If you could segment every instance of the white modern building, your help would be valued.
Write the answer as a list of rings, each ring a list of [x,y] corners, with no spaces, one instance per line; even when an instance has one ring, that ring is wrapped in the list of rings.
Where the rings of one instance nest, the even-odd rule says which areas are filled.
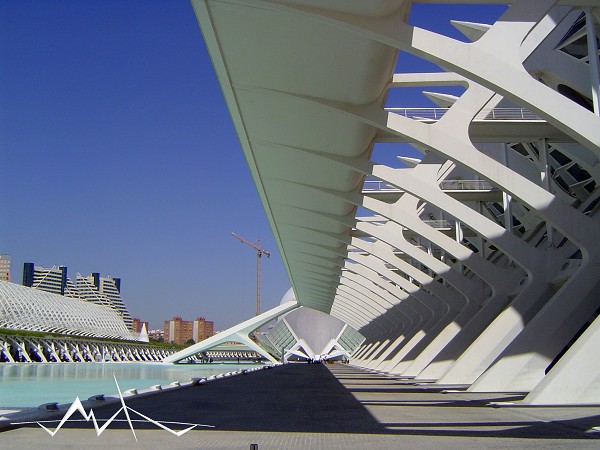
[[[25,286],[60,295],[65,295],[68,278],[67,277],[67,267],[54,265],[51,267],[45,267],[31,263],[25,263],[23,269],[23,285]]]
[[[597,0],[510,0],[503,9],[483,1],[436,1],[440,10],[448,4],[465,4],[447,19],[461,35],[446,28],[434,29],[418,21],[420,7],[432,7],[428,1],[289,1],[191,0],[247,160],[283,257],[296,299],[256,318],[254,325],[299,306],[330,314],[350,326],[366,338],[350,359],[356,365],[413,379],[465,387],[474,392],[527,392],[526,404],[600,403],[600,360],[595,352],[600,344],[600,205],[600,118],[598,44],[600,6]],[[469,5],[498,13],[484,24],[468,20]],[[246,323],[234,332],[251,330],[252,324]]]
[[[334,360],[345,361],[349,360],[351,354],[364,340],[363,336],[347,324],[333,316],[311,308],[300,307],[279,318],[276,325],[264,337],[268,342],[259,339],[266,347],[277,351],[281,355],[284,362],[291,361],[303,361],[308,360],[313,361]]]
[[[77,274],[74,282],[68,277],[67,266],[59,266],[45,267],[31,263],[25,263],[23,270],[23,285],[44,291],[77,299],[82,299],[86,301],[111,308],[119,314],[129,330],[133,330],[133,320],[122,299],[120,294],[121,278],[101,277],[99,273],[92,273],[88,276]]]
[[[109,307],[94,304],[81,299],[75,299],[12,283],[0,281],[0,328],[11,330],[20,330],[55,333],[90,338],[103,338],[135,341],[139,339],[139,333],[135,334],[129,330],[118,313]]]
[[[272,354],[280,356],[282,361],[306,361],[337,360],[348,361],[352,352],[365,340],[363,336],[346,323],[335,317],[315,309],[304,307],[299,307],[279,317],[274,325],[270,326],[267,333],[254,333],[260,344]],[[281,304],[296,302],[292,288],[282,297]]]
[[[133,330],[133,320],[122,299],[120,293],[120,279],[109,276],[101,278],[99,273],[93,273],[88,276],[84,276],[77,274],[75,286],[76,288],[76,296],[90,302],[110,307],[118,313],[122,318],[129,330]]]

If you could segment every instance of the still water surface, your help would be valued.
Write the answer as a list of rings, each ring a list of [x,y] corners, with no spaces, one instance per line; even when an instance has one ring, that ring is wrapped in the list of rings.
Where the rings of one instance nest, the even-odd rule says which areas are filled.
[[[134,388],[145,389],[158,384],[165,386],[175,381],[188,381],[193,377],[204,377],[232,371],[242,368],[250,369],[261,364],[194,364],[178,365],[158,363],[112,363],[0,363],[0,408],[13,408],[34,407],[47,402],[70,403],[78,396],[82,401],[95,394],[113,395],[118,393],[114,380],[115,376],[121,391]]]

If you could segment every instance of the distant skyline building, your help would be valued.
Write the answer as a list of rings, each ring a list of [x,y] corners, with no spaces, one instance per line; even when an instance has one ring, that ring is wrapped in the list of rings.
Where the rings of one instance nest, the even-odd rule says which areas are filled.
[[[214,335],[214,321],[208,321],[203,317],[199,317],[193,321],[192,335],[192,339],[196,342],[204,340]]]
[[[145,324],[145,326],[148,333],[150,330],[148,322],[142,321],[138,318],[133,318],[132,321],[132,326],[133,332],[140,333]]]
[[[23,272],[23,286],[32,287],[43,291],[60,295],[65,295],[65,293],[67,282],[67,266],[54,266],[47,268],[31,263],[24,263]]]
[[[10,282],[11,278],[11,255],[5,254],[0,254],[0,281],[6,281]]]
[[[176,316],[171,320],[164,321],[164,338],[165,342],[172,342],[181,345],[193,338],[196,343],[214,335],[214,322],[208,321],[203,317],[198,317],[193,321],[184,321],[180,316]]]
[[[23,272],[23,285],[51,293],[73,298],[80,299],[103,306],[109,307],[118,313],[129,330],[133,331],[133,323],[132,318],[120,295],[121,278],[101,277],[100,273],[94,272],[87,276],[83,276],[78,273],[74,282],[67,276],[67,266],[54,266],[48,268],[30,263],[24,263]]]
[[[185,321],[179,316],[175,316],[173,319],[164,321],[164,338],[165,342],[173,342],[181,345],[188,340],[191,339],[191,322]]]
[[[152,341],[157,341],[164,340],[164,330],[162,329],[156,329],[154,330],[150,330],[148,331],[149,339]]]
[[[91,302],[108,306],[114,309],[122,318],[128,328],[133,331],[133,320],[120,295],[121,278],[112,278],[111,276],[101,277],[99,273],[91,273],[90,275],[84,276],[77,274],[76,282],[75,286],[78,293],[79,297]]]

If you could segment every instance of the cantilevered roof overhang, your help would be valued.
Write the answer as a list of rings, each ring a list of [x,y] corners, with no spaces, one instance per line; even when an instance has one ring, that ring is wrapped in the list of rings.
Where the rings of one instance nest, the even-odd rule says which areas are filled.
[[[492,23],[453,22],[471,42],[466,42],[405,22],[412,3],[497,3],[492,0],[347,1],[341,0],[192,0],[243,147],[300,305],[324,311],[346,322],[367,339],[352,356],[354,364],[421,380],[470,386],[472,392],[530,392],[525,404],[573,404],[600,400],[596,393],[600,363],[593,357],[600,341],[598,306],[600,254],[598,161],[600,157],[600,102],[595,94],[600,81],[597,59],[598,0],[507,0],[508,8],[494,8]],[[375,161],[387,143],[409,143],[424,154],[423,160],[399,155],[406,168],[370,161],[376,143]],[[393,74],[398,49],[438,65],[447,72]],[[437,108],[416,108],[394,95],[386,104],[388,88],[428,87],[424,94]],[[586,52],[564,51],[556,46],[575,30],[587,40]],[[460,97],[435,91],[436,85],[466,87]]]
[[[193,0],[193,5],[246,158],[271,225],[299,304],[330,313],[355,221],[356,209],[364,178],[363,174],[335,161],[336,156],[368,161],[378,129],[334,106],[373,105],[382,108],[392,79],[398,50],[359,34],[308,19],[296,2]],[[374,1],[350,1],[302,2],[303,7],[319,6],[337,14],[358,16],[369,20],[386,17],[394,13],[406,14],[411,2],[386,0]]]

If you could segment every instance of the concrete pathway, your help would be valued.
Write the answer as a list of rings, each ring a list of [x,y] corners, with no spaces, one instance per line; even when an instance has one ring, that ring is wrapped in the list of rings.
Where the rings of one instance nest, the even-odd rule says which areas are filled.
[[[513,407],[493,408],[486,405],[491,401],[516,401],[522,395],[466,393],[442,393],[439,387],[413,385],[404,381],[366,372],[346,365],[289,364],[284,366],[229,378],[198,386],[183,388],[143,398],[126,398],[126,405],[154,420],[211,425],[215,428],[194,430],[178,437],[147,423],[134,422],[136,441],[122,411],[118,417],[125,421],[113,422],[99,438],[89,422],[70,422],[52,438],[37,425],[0,433],[0,448],[23,449],[35,448],[56,449],[132,449],[249,449],[251,444],[257,444],[259,449],[399,449],[537,448],[541,449],[600,448],[600,433],[593,430],[600,425],[600,407],[571,407],[551,408]],[[108,418],[119,410],[120,404],[93,409],[97,417]],[[58,420],[65,415],[65,410],[53,414]],[[141,419],[131,411],[130,419]],[[184,426],[167,425],[180,430]],[[47,426],[54,429],[56,422]]]

